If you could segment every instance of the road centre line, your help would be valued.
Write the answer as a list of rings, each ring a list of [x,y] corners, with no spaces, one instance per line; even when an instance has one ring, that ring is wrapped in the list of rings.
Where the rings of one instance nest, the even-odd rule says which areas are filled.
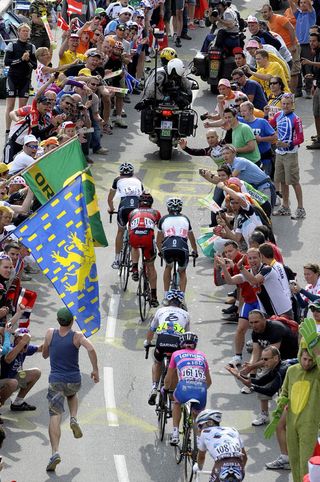
[[[129,478],[126,464],[125,457],[124,455],[114,455],[114,461],[116,469],[118,480],[120,482],[129,482]]]
[[[119,306],[120,300],[120,294],[115,294],[111,296],[110,301],[108,314],[106,324],[105,342],[110,343],[114,341],[115,336],[116,324]]]
[[[103,371],[104,373],[104,393],[106,409],[107,415],[108,425],[116,427],[119,426],[118,416],[116,412],[116,406],[114,390],[114,386],[113,367],[104,367]]]

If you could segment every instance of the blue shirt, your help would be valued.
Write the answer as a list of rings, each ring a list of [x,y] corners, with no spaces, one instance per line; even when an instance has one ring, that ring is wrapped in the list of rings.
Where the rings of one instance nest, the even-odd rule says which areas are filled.
[[[55,329],[53,333],[49,348],[50,367],[51,367],[49,378],[49,383],[61,382],[66,383],[81,383],[81,375],[79,367],[79,349],[74,345],[73,340],[75,332],[71,330],[64,336],[61,336],[58,329]]]
[[[4,355],[1,359],[1,379],[9,378],[11,379],[15,378],[17,374],[23,367],[23,362],[27,356],[31,356],[38,351],[38,346],[29,344],[26,352],[20,352],[17,356],[11,363],[6,363]],[[11,345],[11,349],[15,348]]]
[[[240,157],[235,157],[233,162],[231,166],[232,171],[239,171],[238,178],[250,184],[254,187],[257,186],[262,187],[265,183],[269,182],[269,177],[257,166],[252,162],[244,158]]]
[[[261,86],[257,81],[248,79],[245,84],[245,85],[241,87],[241,91],[247,95],[248,96],[253,94],[254,98],[252,102],[253,103],[255,108],[261,110],[267,105],[267,100],[263,90]]]
[[[275,132],[273,128],[270,125],[268,121],[262,118],[256,118],[253,122],[249,122],[245,120],[241,117],[238,117],[238,120],[250,126],[253,131],[255,135],[258,135],[262,137],[272,136]],[[263,154],[267,152],[271,149],[271,143],[269,142],[260,142],[259,144],[258,142],[258,147],[261,154]]]
[[[296,34],[299,44],[309,44],[309,28],[316,23],[316,13],[314,9],[312,9],[312,12],[302,12],[299,8],[294,14],[297,21],[296,24]]]

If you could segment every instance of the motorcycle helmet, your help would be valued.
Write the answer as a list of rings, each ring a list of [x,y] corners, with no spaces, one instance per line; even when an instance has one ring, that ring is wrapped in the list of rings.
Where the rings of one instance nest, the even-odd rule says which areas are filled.
[[[198,341],[198,337],[195,333],[189,332],[185,332],[187,333],[182,334],[180,338],[180,348],[182,348],[187,345],[193,345],[194,349],[196,348]]]
[[[183,205],[183,201],[179,198],[169,198],[167,201],[166,205],[167,205],[168,212],[177,212],[177,213],[181,212]]]
[[[177,77],[182,77],[185,71],[185,68],[183,63],[180,59],[176,58],[171,60],[170,60],[167,65],[167,71],[169,76],[174,75],[179,76]]]
[[[216,410],[206,409],[199,413],[199,414],[196,419],[196,423],[199,429],[200,427],[201,429],[201,425],[211,420],[217,423],[220,423],[222,418],[222,412],[218,410]]]
[[[178,58],[177,57],[177,53],[174,49],[170,47],[166,47],[161,51],[160,56],[161,62],[163,66],[167,65],[170,60]]]
[[[173,290],[168,291],[166,296],[166,300],[171,301],[175,300],[181,303],[184,301],[184,294],[182,291],[173,289]]]
[[[134,171],[134,166],[130,163],[122,163],[120,166],[119,171],[121,175],[133,175]]]
[[[149,193],[142,193],[139,198],[139,205],[147,206],[151,207],[154,201],[152,195]]]

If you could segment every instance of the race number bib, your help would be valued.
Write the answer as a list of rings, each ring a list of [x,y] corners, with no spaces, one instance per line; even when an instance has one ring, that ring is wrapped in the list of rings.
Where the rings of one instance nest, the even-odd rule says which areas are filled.
[[[193,367],[186,367],[182,369],[181,375],[181,379],[184,380],[203,381],[207,380],[206,379],[204,371],[201,369]]]
[[[241,453],[241,448],[239,444],[237,443],[226,443],[216,448],[216,451],[219,458],[221,457],[222,458],[226,456],[231,457],[238,456],[239,453]]]

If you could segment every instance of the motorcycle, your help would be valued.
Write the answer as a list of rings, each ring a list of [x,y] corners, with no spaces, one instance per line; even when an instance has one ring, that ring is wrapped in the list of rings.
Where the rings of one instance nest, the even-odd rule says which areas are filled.
[[[141,119],[140,128],[142,133],[149,134],[150,141],[156,143],[159,148],[160,160],[171,160],[173,147],[177,147],[179,139],[191,136],[195,137],[198,124],[198,115],[196,111],[189,107],[182,109],[177,106],[172,99],[168,96],[157,105],[150,105],[141,111]],[[193,78],[191,90],[197,90],[199,87],[198,83]]]

